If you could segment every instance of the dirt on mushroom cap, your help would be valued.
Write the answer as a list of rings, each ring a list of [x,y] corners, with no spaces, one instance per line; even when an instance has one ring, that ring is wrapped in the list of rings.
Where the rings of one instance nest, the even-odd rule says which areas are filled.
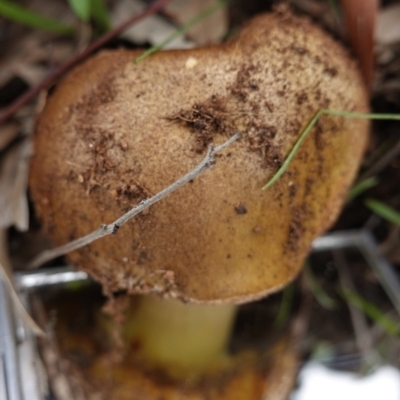
[[[108,223],[145,197],[162,189],[190,170],[203,158],[208,143],[219,143],[239,129],[244,137],[220,155],[214,168],[137,217],[112,237],[107,237],[70,255],[70,260],[77,268],[86,270],[103,285],[106,291],[126,290],[131,293],[157,292],[167,297],[177,297],[187,301],[214,303],[251,301],[279,289],[296,276],[313,240],[334,222],[357,170],[367,141],[368,122],[332,117],[324,118],[305,142],[286,173],[269,191],[260,190],[283,161],[302,129],[319,109],[328,108],[367,112],[367,96],[355,64],[344,49],[307,20],[294,17],[287,13],[258,16],[236,39],[221,46],[184,51],[159,52],[136,65],[132,61],[141,53],[121,50],[101,53],[78,68],[60,84],[38,121],[36,136],[36,153],[32,161],[31,188],[37,211],[56,243],[61,244],[90,232],[103,222]],[[246,212],[236,211],[239,204]]]

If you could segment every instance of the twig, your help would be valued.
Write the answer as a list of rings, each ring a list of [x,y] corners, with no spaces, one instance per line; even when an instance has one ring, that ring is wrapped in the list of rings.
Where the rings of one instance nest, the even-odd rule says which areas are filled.
[[[0,233],[0,284],[2,279],[7,288],[13,305],[18,314],[21,318],[26,324],[35,334],[41,336],[45,336],[44,332],[33,319],[25,308],[18,296],[11,277],[11,266],[8,254],[6,247],[6,230],[1,228]]]
[[[32,331],[34,333],[39,336],[45,336],[44,332],[33,319],[25,308],[20,299],[9,276],[6,274],[5,269],[0,262],[0,279],[2,279],[6,286],[13,304],[18,314],[21,318]]]
[[[14,115],[19,109],[30,101],[42,91],[47,88],[53,83],[67,72],[73,67],[85,59],[95,51],[111,40],[118,36],[131,25],[161,10],[170,0],[156,0],[154,3],[141,12],[131,17],[125,22],[118,27],[108,32],[90,44],[81,52],[52,72],[51,72],[37,85],[26,92],[3,111],[3,112],[0,116],[0,124],[2,124]]]
[[[65,245],[49,250],[42,252],[29,263],[28,268],[36,268],[48,261],[83,247],[106,235],[114,235],[118,233],[119,228],[135,216],[144,210],[176,190],[213,166],[215,162],[215,154],[223,150],[241,137],[241,134],[238,132],[225,142],[217,147],[210,146],[206,156],[198,165],[185,175],[166,188],[161,191],[152,197],[142,201],[136,206],[116,220],[110,224],[106,225],[101,225],[99,229],[87,235],[70,242]]]

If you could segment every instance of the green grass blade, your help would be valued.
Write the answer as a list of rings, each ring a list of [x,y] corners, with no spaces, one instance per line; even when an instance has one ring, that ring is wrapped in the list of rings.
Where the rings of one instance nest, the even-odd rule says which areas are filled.
[[[178,37],[185,34],[189,30],[194,26],[206,18],[211,15],[220,8],[228,4],[231,0],[218,0],[217,2],[196,16],[159,44],[154,46],[143,52],[140,56],[135,59],[134,63],[137,64],[150,55],[160,50]]]
[[[49,18],[43,16],[11,2],[6,0],[0,0],[0,15],[15,22],[34,28],[40,29],[48,31],[55,33],[64,34],[74,34],[74,28],[56,20]]]
[[[339,110],[323,109],[325,110],[321,110],[322,115],[331,115],[343,117],[348,118],[360,119],[379,120],[399,120],[400,122],[400,114],[389,114],[365,113],[361,113],[351,112]]]
[[[341,288],[340,292],[346,301],[358,308],[373,321],[381,326],[389,335],[399,337],[400,333],[400,324],[395,321],[386,315],[377,307],[372,303],[368,301],[354,292],[344,288]]]
[[[100,28],[106,31],[110,29],[111,27],[111,23],[109,15],[108,10],[104,1],[105,0],[91,0],[91,15],[93,19],[98,25]]]
[[[335,309],[337,306],[337,302],[326,293],[313,274],[310,265],[306,263],[304,271],[306,278],[307,282],[314,297],[321,306],[326,309],[331,310]]]
[[[335,0],[329,0],[329,2],[336,20],[338,22],[340,21],[341,17],[340,7],[337,1]]]
[[[370,177],[354,185],[351,190],[350,190],[347,198],[347,202],[349,202],[367,190],[375,186],[379,183],[379,180],[375,177]]]
[[[267,184],[262,188],[264,190],[269,188],[275,183],[276,183],[286,170],[289,166],[295,156],[301,145],[319,119],[323,112],[322,110],[316,113],[310,122],[301,133],[299,138],[290,152],[288,156],[282,165]]]
[[[76,15],[82,20],[86,22],[89,20],[91,11],[91,1],[89,0],[68,0],[68,2],[71,8]]]
[[[269,188],[276,183],[286,170],[289,166],[295,156],[301,145],[304,141],[322,115],[329,115],[338,116],[346,118],[364,119],[377,120],[400,120],[400,114],[390,114],[360,113],[356,113],[344,111],[325,109],[323,109],[318,111],[308,124],[300,134],[298,139],[291,151],[282,165],[262,189],[264,190]]]
[[[381,217],[397,225],[400,225],[400,212],[399,212],[387,205],[377,200],[370,198],[365,201],[366,206],[372,210],[375,213]]]
[[[285,288],[282,293],[282,297],[279,309],[276,317],[274,323],[275,328],[280,328],[285,324],[289,317],[291,309],[292,309],[294,292],[294,286],[295,285],[291,284]]]

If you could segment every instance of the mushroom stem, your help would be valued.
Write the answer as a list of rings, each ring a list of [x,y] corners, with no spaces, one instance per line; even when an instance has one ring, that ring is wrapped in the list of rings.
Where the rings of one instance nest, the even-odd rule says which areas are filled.
[[[140,298],[138,303],[128,319],[125,332],[131,344],[138,346],[142,354],[149,363],[165,367],[170,374],[177,375],[196,375],[216,361],[224,358],[237,307],[233,305],[217,305],[219,306],[186,304],[174,299],[162,299],[156,296],[148,295]]]

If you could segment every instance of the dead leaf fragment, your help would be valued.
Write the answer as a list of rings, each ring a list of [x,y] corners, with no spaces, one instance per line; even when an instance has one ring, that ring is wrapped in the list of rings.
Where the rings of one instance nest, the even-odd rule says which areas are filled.
[[[129,40],[135,43],[157,45],[176,32],[177,28],[162,18],[156,15],[152,15],[136,24],[132,25],[121,34],[121,37]],[[111,16],[112,25],[117,26],[121,24],[126,20],[127,16],[139,13],[145,9],[146,5],[144,2],[137,0],[121,0],[112,11]],[[194,43],[182,37],[178,37],[167,45],[166,44],[165,49],[181,49],[194,47]]]
[[[228,29],[228,24],[227,7],[222,7],[189,30],[187,34],[197,45],[216,44],[221,42]],[[215,0],[193,0],[189,1],[185,0],[171,0],[166,7],[166,12],[168,13],[182,25],[198,15],[205,10],[214,4],[215,4]]]
[[[390,45],[400,41],[400,3],[395,3],[382,9],[378,15],[376,31],[375,36],[376,43],[380,45]]]
[[[28,229],[28,206],[26,196],[28,173],[28,163],[32,148],[32,142],[28,139],[25,140],[11,148],[0,161],[0,228],[7,228],[14,225],[20,230],[24,231]]]
[[[349,39],[354,51],[356,54],[368,88],[371,84],[373,78],[374,66],[374,56],[373,45],[374,33],[379,5],[379,0],[341,0],[345,25]]]
[[[13,122],[12,122],[0,126],[0,151],[2,151],[18,136],[19,132],[19,127],[17,123]]]

